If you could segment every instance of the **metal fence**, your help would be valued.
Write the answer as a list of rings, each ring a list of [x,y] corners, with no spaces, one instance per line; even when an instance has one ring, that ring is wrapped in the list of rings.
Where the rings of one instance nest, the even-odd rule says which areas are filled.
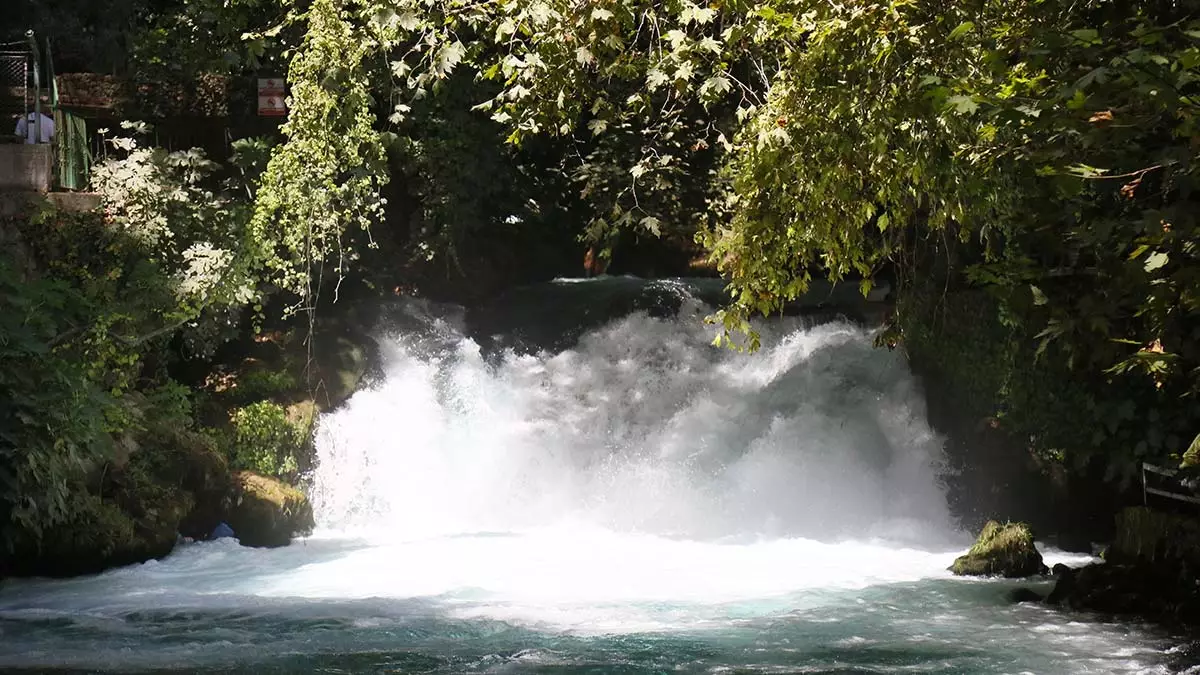
[[[10,127],[11,120],[29,113],[32,101],[31,84],[33,58],[27,48],[22,49],[22,43],[0,43],[0,114],[5,115],[6,125]]]
[[[12,49],[16,45],[0,43],[0,82],[7,86],[13,86],[17,85],[24,86],[28,83],[30,56],[28,50]]]

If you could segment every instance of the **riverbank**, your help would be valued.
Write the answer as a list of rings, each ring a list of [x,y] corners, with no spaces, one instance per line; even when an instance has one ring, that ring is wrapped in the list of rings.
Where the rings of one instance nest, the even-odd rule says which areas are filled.
[[[1094,611],[1115,615],[1136,617],[1170,626],[1200,626],[1200,581],[1197,576],[1200,566],[1200,520],[1194,516],[1175,514],[1144,507],[1132,507],[1121,512],[1116,519],[1116,536],[1104,553],[1105,562],[1076,570],[1057,569],[1057,583],[1046,603],[1073,609]]]
[[[1200,625],[1200,587],[1196,575],[1200,558],[1200,520],[1193,515],[1175,514],[1143,506],[1123,509],[1115,519],[1115,539],[1104,548],[1100,559],[1076,556],[1074,560],[1044,560],[1027,524],[988,522],[974,545],[947,568],[957,576],[1020,579],[1033,585],[1013,587],[1009,596],[1013,603],[1034,603],[1058,610],[1067,616],[1100,615],[1126,621],[1149,622],[1192,636]]]

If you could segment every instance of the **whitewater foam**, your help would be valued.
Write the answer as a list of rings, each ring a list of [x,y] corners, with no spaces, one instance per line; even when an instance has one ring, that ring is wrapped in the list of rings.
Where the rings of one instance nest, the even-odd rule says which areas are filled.
[[[695,319],[701,308],[686,305],[675,319],[636,313],[585,335],[575,348],[556,353],[483,355],[477,344],[444,324],[435,329],[436,347],[408,332],[386,341],[387,378],[322,420],[317,437],[318,465],[312,493],[322,528],[373,532],[398,539],[459,532],[518,531],[567,523],[585,523],[612,530],[698,539],[800,537],[829,541],[890,536],[907,540],[945,540],[953,531],[939,484],[940,445],[923,420],[921,397],[899,356],[871,348],[869,332],[842,322],[807,328],[797,320],[764,327],[764,349],[750,356],[711,347],[709,329]]]

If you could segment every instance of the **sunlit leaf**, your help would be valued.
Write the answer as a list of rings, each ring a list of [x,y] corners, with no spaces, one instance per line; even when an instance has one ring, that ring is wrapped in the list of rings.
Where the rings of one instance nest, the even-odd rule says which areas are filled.
[[[1169,261],[1169,257],[1167,253],[1156,252],[1147,257],[1144,266],[1145,272],[1153,272],[1165,266]]]

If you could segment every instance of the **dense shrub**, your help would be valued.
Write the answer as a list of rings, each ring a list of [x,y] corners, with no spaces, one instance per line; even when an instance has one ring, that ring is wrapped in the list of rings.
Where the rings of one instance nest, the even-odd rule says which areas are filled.
[[[235,468],[248,470],[261,474],[278,477],[294,477],[297,470],[297,454],[304,443],[297,428],[289,419],[283,406],[269,402],[259,402],[234,410],[231,416],[232,432],[231,459]]]

